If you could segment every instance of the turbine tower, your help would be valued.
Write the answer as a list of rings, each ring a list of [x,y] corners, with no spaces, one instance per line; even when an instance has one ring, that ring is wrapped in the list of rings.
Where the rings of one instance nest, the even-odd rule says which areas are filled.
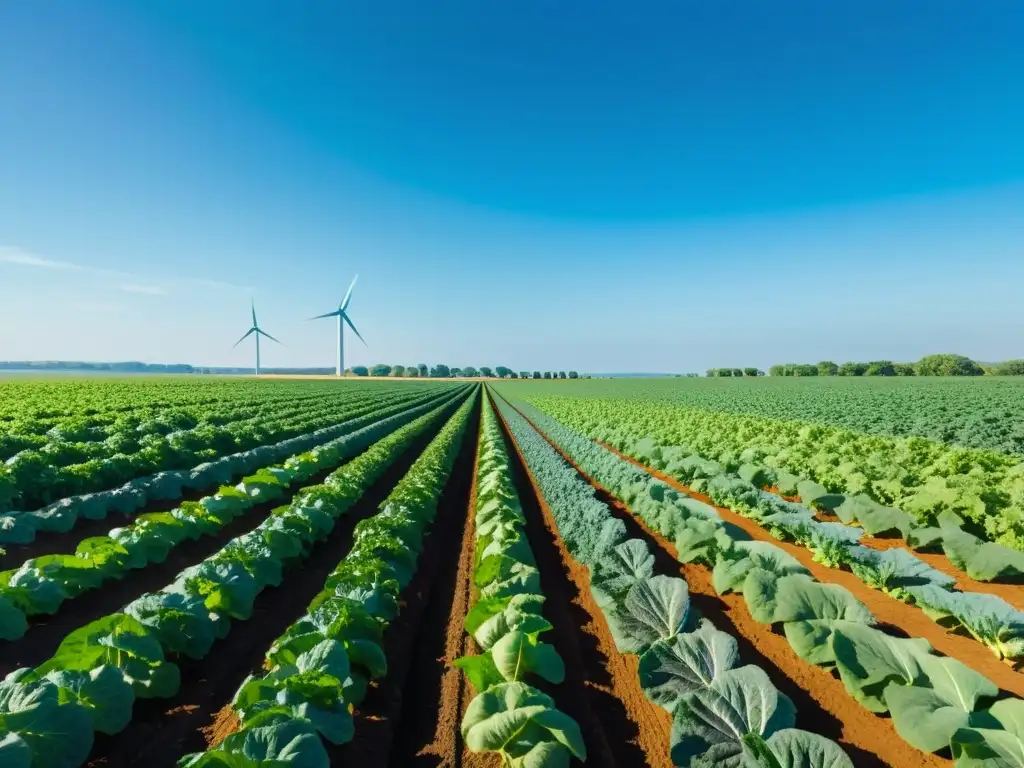
[[[344,323],[347,323],[360,340],[366,345],[365,341],[350,319],[346,311],[350,302],[353,289],[358,278],[356,274],[343,300],[339,303],[337,310],[310,318],[309,320],[333,317],[337,317],[337,344],[336,367],[336,376],[341,377],[344,372]]]
[[[252,306],[252,327],[235,343],[234,348],[251,335],[255,334],[256,353],[255,372],[256,377],[260,375],[260,336],[262,335],[275,342],[281,344],[281,342],[260,328],[259,329],[253,301]]]

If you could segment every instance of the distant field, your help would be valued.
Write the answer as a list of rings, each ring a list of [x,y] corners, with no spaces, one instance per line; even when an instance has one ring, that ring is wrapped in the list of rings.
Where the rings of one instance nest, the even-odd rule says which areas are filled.
[[[649,379],[585,380],[557,383],[569,387],[565,391],[581,396],[639,398],[645,401],[676,404],[685,408],[750,414],[776,419],[805,421],[833,425],[868,434],[923,437],[940,442],[1024,456],[1024,377],[919,378],[915,377],[836,377],[778,378],[769,377],[754,379]],[[525,392],[556,392],[546,382],[515,382]]]

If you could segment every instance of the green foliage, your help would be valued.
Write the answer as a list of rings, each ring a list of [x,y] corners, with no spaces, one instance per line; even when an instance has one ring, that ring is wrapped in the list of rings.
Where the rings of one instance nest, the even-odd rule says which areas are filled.
[[[979,376],[984,374],[982,367],[969,358],[961,355],[951,354],[937,354],[923,357],[914,365],[917,376]]]

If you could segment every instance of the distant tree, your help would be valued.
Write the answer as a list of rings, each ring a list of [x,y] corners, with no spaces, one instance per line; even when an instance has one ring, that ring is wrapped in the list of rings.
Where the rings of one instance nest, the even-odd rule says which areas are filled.
[[[732,368],[732,373],[733,377],[742,377],[744,374],[743,370],[739,368],[734,368],[733,370]]]
[[[520,378],[520,374],[514,371],[510,371],[508,375],[508,378],[516,379]]]
[[[499,378],[507,378],[511,377],[512,370],[504,366],[495,366],[495,375]]]
[[[566,372],[561,370],[558,374],[558,378],[561,379],[566,379]]]
[[[914,376],[915,372],[913,364],[907,363],[895,363],[894,365],[895,375],[900,376]]]
[[[1020,359],[1015,359],[996,364],[992,369],[992,375],[1005,376],[1024,376],[1024,360]]]
[[[839,366],[835,363],[831,361],[822,361],[817,364],[818,376],[837,376],[839,371]]]
[[[743,369],[743,375],[749,377],[754,377],[763,376],[764,372],[760,370],[755,367],[747,367]]]
[[[406,371],[405,367],[402,365],[396,365],[392,366],[390,375],[393,377],[402,377],[405,375]]]
[[[818,376],[818,369],[816,365],[804,364],[800,364],[792,366],[793,373],[792,375],[803,377]]]
[[[532,375],[533,380],[534,379],[541,379],[542,377],[541,373],[538,371],[534,371]]]
[[[431,378],[449,378],[451,375],[451,369],[446,365],[442,364],[438,364],[431,368],[429,374]]]
[[[430,375],[428,367],[426,364],[418,364],[417,368],[419,372],[420,377],[427,377]]]
[[[353,366],[350,370],[353,375],[358,376],[362,376],[364,377],[369,375],[368,369],[364,366]]]
[[[463,372],[461,368],[450,368],[450,377],[459,377],[463,376]]]
[[[410,366],[409,368],[405,369],[405,376],[411,378],[418,378],[420,374],[418,368],[414,366]]]
[[[976,362],[962,355],[950,354],[938,354],[924,357],[914,366],[918,376],[968,376],[983,375],[984,371]]]
[[[577,379],[580,377],[579,376],[578,372],[574,371],[569,371],[568,374],[568,378],[571,379]]]
[[[486,366],[482,366],[479,370],[479,375],[483,377],[489,378],[495,376],[491,368]]]
[[[891,361],[872,361],[867,364],[864,376],[896,376],[896,371],[894,365]]]
[[[391,370],[391,366],[384,364],[375,364],[370,371],[370,375],[376,377],[384,377],[388,376]]]
[[[543,378],[546,379],[551,379],[551,371],[547,371],[543,373]]]
[[[769,371],[769,376],[782,376],[786,375],[785,366],[780,364],[770,366]]]
[[[479,374],[475,367],[470,366],[462,369],[461,375],[465,377],[475,377]]]
[[[529,372],[525,371],[521,371],[520,374],[520,378],[524,379],[528,379],[532,377],[531,376]]]
[[[839,368],[838,375],[843,376],[861,376],[865,375],[867,369],[867,365],[863,363],[849,362],[845,362]]]

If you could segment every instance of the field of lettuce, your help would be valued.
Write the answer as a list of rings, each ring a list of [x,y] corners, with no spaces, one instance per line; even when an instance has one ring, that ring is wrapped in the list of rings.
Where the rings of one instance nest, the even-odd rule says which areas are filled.
[[[1024,406],[1019,390],[973,380],[974,391],[927,380],[864,386],[756,381],[497,381],[493,383],[157,379],[0,382],[0,767],[33,768],[76,766],[414,766],[828,768],[875,766],[1024,767],[1024,460],[1014,444]]]

